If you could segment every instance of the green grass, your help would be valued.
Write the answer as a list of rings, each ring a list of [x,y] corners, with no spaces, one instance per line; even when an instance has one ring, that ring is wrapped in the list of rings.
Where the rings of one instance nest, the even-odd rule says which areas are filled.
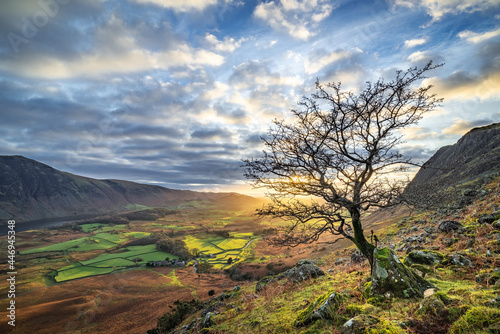
[[[171,259],[178,257],[166,252],[158,251],[155,245],[146,245],[142,246],[131,246],[123,250],[126,251],[115,253],[104,253],[92,259],[84,261],[64,267],[58,270],[58,274],[55,278],[57,282],[103,274],[112,272],[112,271],[126,268],[135,265],[135,259],[140,258],[139,264],[144,264],[150,261],[161,261],[168,257]]]
[[[67,251],[84,251],[104,249],[108,249],[116,246],[116,244],[112,242],[107,240],[94,237],[84,237],[43,247],[21,251],[20,254],[30,254],[44,252]]]
[[[99,268],[84,266],[69,266],[64,270],[58,271],[58,275],[54,278],[57,282],[61,282],[73,279],[105,274],[111,273],[115,269],[111,268]]]
[[[125,232],[124,235],[128,237],[133,236],[131,237],[137,238],[141,238],[149,236],[152,233],[148,232]]]
[[[88,233],[98,229],[103,226],[102,224],[98,223],[91,223],[93,224],[88,224],[80,225],[83,232]]]
[[[102,232],[103,233],[98,233],[93,236],[96,238],[103,239],[114,243],[117,244],[119,244],[124,242],[127,240],[125,236],[121,234],[116,233],[112,233]]]

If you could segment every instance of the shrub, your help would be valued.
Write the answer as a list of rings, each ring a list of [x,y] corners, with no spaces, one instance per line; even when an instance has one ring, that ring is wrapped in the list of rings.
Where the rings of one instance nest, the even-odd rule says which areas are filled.
[[[198,309],[202,303],[194,299],[192,301],[186,302],[181,302],[178,300],[173,304],[176,305],[176,309],[171,313],[164,314],[161,318],[158,319],[156,328],[147,331],[148,334],[156,334],[167,333],[171,330],[178,326],[185,319],[191,314],[198,310]]]

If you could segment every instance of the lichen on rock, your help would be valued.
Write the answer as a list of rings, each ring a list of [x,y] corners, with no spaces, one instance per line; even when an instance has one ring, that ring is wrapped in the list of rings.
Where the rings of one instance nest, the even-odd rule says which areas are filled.
[[[374,249],[374,262],[372,270],[371,296],[382,296],[390,298],[394,297],[405,298],[410,298],[415,297],[422,298],[424,291],[430,288],[434,288],[434,286],[421,277],[412,270],[404,265],[398,258],[396,254],[389,248]]]
[[[333,290],[329,290],[329,291],[317,298],[315,302],[310,305],[304,310],[299,313],[295,322],[294,321],[294,325],[298,327],[306,325],[310,323],[319,319],[333,319],[337,316],[336,314],[339,307],[346,298],[344,295],[340,294]]]

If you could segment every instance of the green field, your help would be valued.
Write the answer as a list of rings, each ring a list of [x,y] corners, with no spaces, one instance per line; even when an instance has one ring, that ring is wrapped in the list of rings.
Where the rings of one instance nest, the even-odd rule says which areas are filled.
[[[43,247],[21,251],[20,254],[30,254],[43,252],[66,251],[86,251],[104,249],[114,248],[117,244],[111,241],[97,237],[91,237],[84,237],[72,240],[51,245]]]
[[[214,268],[219,269],[227,268],[252,256],[253,248],[255,245],[254,240],[258,239],[252,235],[254,233],[232,233],[230,238],[224,238],[219,236],[203,239],[199,239],[193,236],[187,236],[184,240],[189,250],[197,249],[201,254],[206,255],[212,254],[216,258],[204,258],[203,262],[211,264]],[[233,261],[230,265],[227,262],[230,257]]]
[[[169,253],[158,251],[155,245],[146,245],[142,246],[131,246],[126,248],[123,252],[113,253],[104,253],[92,259],[76,263],[59,269],[55,279],[58,282],[79,278],[109,273],[117,270],[124,269],[128,267],[134,267],[136,263],[135,259],[139,258],[140,260],[136,264],[144,264],[150,261],[161,261],[168,257],[168,258],[172,259],[177,257]]]

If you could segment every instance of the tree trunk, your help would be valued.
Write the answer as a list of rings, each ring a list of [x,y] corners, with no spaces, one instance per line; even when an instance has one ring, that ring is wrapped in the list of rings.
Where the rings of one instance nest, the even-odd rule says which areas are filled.
[[[354,237],[352,240],[363,255],[367,257],[371,268],[371,295],[376,295],[388,297],[410,298],[415,297],[419,298],[423,297],[424,290],[435,287],[431,284],[417,274],[410,268],[401,263],[395,253],[391,250],[387,248],[378,249],[368,241],[365,237],[361,222],[361,217],[359,209],[354,209],[350,211],[354,233]]]
[[[352,226],[354,231],[354,237],[353,241],[362,254],[367,258],[370,264],[371,269],[373,269],[373,264],[374,262],[373,257],[373,253],[375,249],[375,246],[368,242],[368,241],[365,237],[361,222],[361,216],[360,212],[358,208],[353,208],[350,213],[352,222]]]

